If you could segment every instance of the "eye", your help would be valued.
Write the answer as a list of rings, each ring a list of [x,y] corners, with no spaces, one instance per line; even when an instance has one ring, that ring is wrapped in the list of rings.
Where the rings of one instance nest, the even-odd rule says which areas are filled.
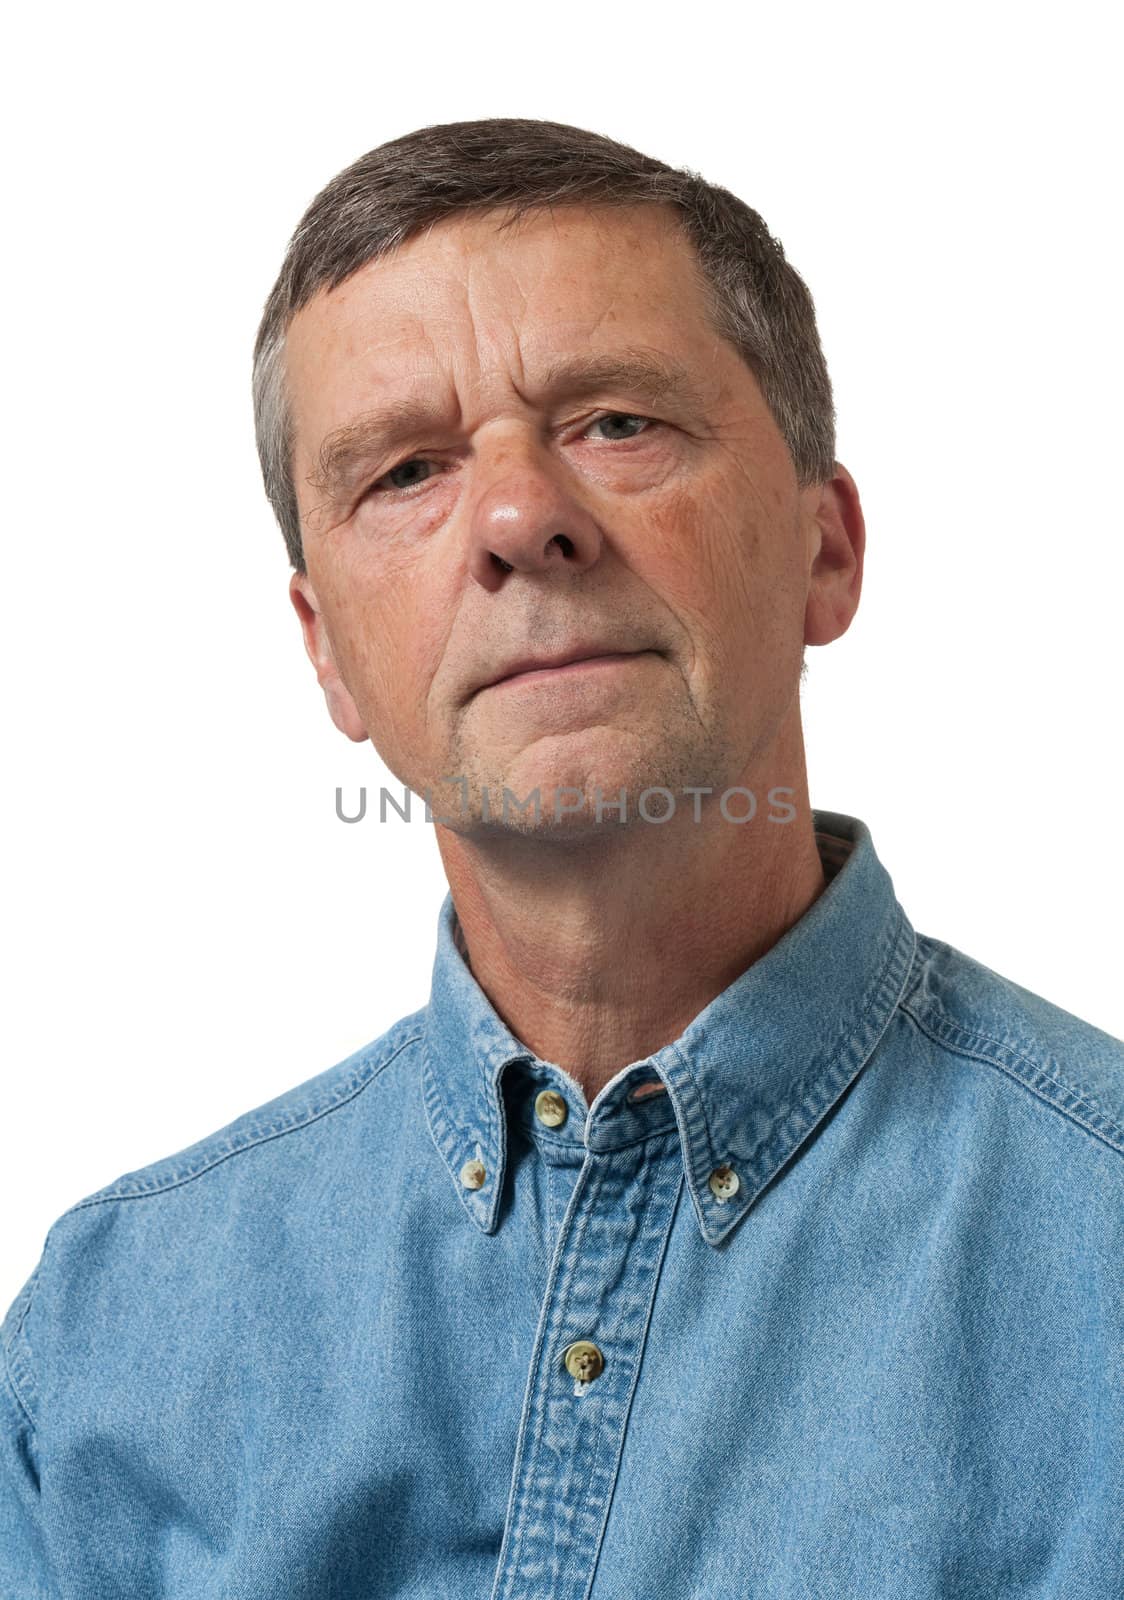
[[[621,425],[641,424],[639,428],[623,434],[615,433],[610,436],[618,440],[637,437],[640,432],[646,431],[653,426],[653,419],[636,414],[612,412],[604,414],[596,418],[589,424],[590,428],[608,425],[614,429]]]
[[[435,467],[435,463],[423,457],[413,457],[396,465],[380,478],[371,484],[371,490],[381,490],[385,487],[394,490],[405,490],[427,481],[429,474],[428,469],[423,477],[418,475],[418,469]]]
[[[369,485],[368,493],[405,492],[418,488],[440,469],[439,464],[426,457],[411,457],[399,463]],[[623,442],[660,425],[655,420],[638,414],[610,412],[595,418],[586,429],[605,426],[612,430],[607,437],[607,442]],[[616,431],[623,427],[626,431]]]

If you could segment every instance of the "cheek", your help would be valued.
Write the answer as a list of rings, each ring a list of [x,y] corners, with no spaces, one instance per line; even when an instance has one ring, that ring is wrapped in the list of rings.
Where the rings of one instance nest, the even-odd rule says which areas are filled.
[[[331,596],[331,639],[341,675],[380,754],[407,749],[423,724],[428,683],[428,639],[420,586],[388,580],[353,584]]]
[[[649,511],[642,537],[637,540],[635,570],[675,615],[692,639],[699,675],[717,682],[741,682],[749,670],[756,679],[769,675],[770,662],[782,676],[803,641],[804,592],[801,586],[800,545],[787,502],[778,494],[763,496],[747,483],[720,474],[702,488],[698,484],[670,489]]]
[[[722,634],[726,618],[750,614],[762,605],[762,590],[772,576],[767,570],[769,542],[758,502],[732,493],[729,485],[716,482],[702,488],[697,484],[669,489],[651,509],[639,544],[644,576],[684,621],[697,623],[705,634]]]

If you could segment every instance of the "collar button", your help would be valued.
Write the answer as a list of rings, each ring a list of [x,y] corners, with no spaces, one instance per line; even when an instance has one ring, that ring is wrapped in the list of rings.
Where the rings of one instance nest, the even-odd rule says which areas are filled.
[[[740,1187],[740,1181],[735,1171],[727,1164],[718,1167],[711,1174],[709,1180],[709,1186],[712,1192],[720,1202],[725,1202],[732,1198],[738,1191]]]
[[[534,1104],[536,1116],[545,1126],[553,1128],[561,1126],[566,1121],[568,1114],[568,1107],[564,1098],[555,1091],[547,1089],[540,1092],[536,1097]]]

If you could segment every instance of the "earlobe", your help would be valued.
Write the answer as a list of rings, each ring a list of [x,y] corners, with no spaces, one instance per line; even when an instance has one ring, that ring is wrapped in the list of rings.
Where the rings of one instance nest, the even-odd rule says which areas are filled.
[[[306,652],[315,669],[318,681],[323,691],[330,716],[338,729],[355,742],[363,742],[369,737],[355,704],[340,674],[320,607],[311,581],[305,573],[295,572],[290,579],[289,590],[290,599],[300,621]]]

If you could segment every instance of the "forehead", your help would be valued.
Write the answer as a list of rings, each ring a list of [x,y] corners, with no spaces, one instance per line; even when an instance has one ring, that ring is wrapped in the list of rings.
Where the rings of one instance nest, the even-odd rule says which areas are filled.
[[[362,402],[404,398],[424,384],[455,389],[460,404],[472,404],[514,379],[533,381],[536,370],[574,353],[585,355],[638,346],[705,367],[718,337],[709,323],[707,297],[695,253],[669,207],[643,205],[617,208],[565,206],[524,215],[513,226],[501,227],[507,212],[489,212],[448,218],[386,256],[368,263],[333,290],[321,291],[292,319],[286,343],[286,372],[298,443],[310,444],[351,416]]]
[[[532,211],[512,221],[501,211],[454,216],[433,225],[419,237],[366,264],[333,289],[319,291],[291,322],[287,343],[294,358],[319,340],[330,340],[351,323],[365,323],[373,334],[380,320],[395,319],[386,331],[397,336],[452,322],[460,309],[521,323],[532,312],[543,318],[586,310],[611,301],[618,311],[652,310],[651,291],[655,285],[689,294],[698,273],[694,251],[668,207],[651,205],[613,208],[561,207]]]

